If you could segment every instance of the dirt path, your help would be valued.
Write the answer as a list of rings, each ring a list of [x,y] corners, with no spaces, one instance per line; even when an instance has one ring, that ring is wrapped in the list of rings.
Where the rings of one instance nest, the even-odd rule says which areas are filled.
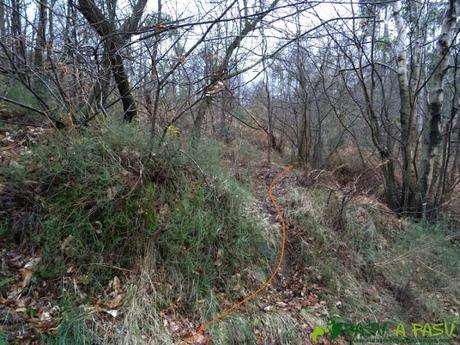
[[[205,330],[210,326],[228,316],[234,311],[260,294],[264,293],[264,290],[271,286],[273,279],[279,275],[284,262],[286,241],[286,223],[280,206],[274,194],[274,190],[292,170],[294,166],[287,166],[281,170],[277,169],[278,170],[269,183],[266,194],[270,202],[272,212],[269,213],[275,217],[281,228],[281,233],[280,253],[277,263],[268,279],[255,290],[240,301],[224,309],[220,313],[210,320],[202,324],[189,336],[185,340],[181,342],[181,345],[201,343],[204,342],[208,343],[208,339],[206,339]]]
[[[300,230],[290,223],[288,218],[284,217],[286,224],[286,250],[283,262],[282,270],[278,273],[276,278],[273,283],[260,298],[260,302],[264,304],[263,310],[270,311],[277,309],[287,313],[296,320],[304,333],[307,340],[311,330],[314,325],[310,325],[305,319],[305,314],[303,310],[308,307],[317,306],[321,305],[318,296],[320,289],[316,286],[312,286],[303,281],[300,268],[295,266],[290,260],[291,253],[290,248],[295,235]],[[267,196],[266,189],[270,182],[283,169],[278,164],[271,167],[264,166],[260,168],[255,178],[257,185],[254,189],[255,194],[261,205],[261,211],[267,215],[270,222],[279,226],[279,221],[276,212]],[[276,185],[273,189],[273,193],[277,198],[281,198],[288,190],[292,186],[296,186],[298,178],[295,170]],[[281,208],[287,210],[288,205],[281,205]]]

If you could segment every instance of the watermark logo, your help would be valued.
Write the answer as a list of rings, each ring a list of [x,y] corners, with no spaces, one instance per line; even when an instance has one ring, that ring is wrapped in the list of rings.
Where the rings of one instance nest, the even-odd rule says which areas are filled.
[[[340,335],[350,342],[361,343],[416,343],[420,344],[425,343],[449,343],[455,335],[459,336],[460,323],[456,322],[424,323],[400,323],[391,325],[390,322],[376,323],[355,323],[333,320],[326,326],[316,326],[310,334],[310,338],[313,343],[318,343],[322,337],[326,337],[330,340],[337,339]]]

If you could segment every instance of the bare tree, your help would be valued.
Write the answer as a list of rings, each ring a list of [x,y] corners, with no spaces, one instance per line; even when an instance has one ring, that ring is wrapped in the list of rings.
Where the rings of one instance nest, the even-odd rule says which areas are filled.
[[[121,50],[130,38],[133,33],[137,31],[147,0],[138,0],[133,6],[131,14],[118,28],[115,21],[114,15],[110,18],[104,15],[100,8],[96,4],[93,0],[79,0],[79,10],[88,21],[104,42],[106,53],[110,62],[113,75],[122,101],[124,112],[124,119],[129,122],[136,116],[137,112],[135,100],[132,94],[128,76],[125,70],[123,58]]]

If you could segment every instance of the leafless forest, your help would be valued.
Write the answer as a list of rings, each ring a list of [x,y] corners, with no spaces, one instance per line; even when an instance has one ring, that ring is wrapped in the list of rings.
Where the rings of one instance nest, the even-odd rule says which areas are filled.
[[[58,344],[166,344],[178,342],[202,323],[258,285],[256,275],[236,268],[254,264],[267,276],[273,269],[280,247],[276,235],[253,229],[249,218],[269,229],[280,224],[266,197],[265,186],[284,165],[295,164],[295,169],[276,192],[288,224],[287,255],[281,279],[262,303],[278,305],[286,316],[263,314],[260,329],[253,305],[241,311],[240,318],[195,336],[191,341],[221,344],[304,344],[315,322],[290,310],[291,304],[276,294],[281,288],[291,291],[297,307],[330,305],[340,315],[365,318],[374,315],[358,302],[388,304],[375,315],[433,322],[450,313],[458,318],[460,187],[460,62],[459,27],[460,0],[330,0],[323,1],[267,0],[0,0],[0,233],[4,266],[0,274],[0,323],[8,309],[35,308],[38,314],[28,316],[40,320],[39,332]],[[47,287],[55,286],[52,301],[65,290],[78,300],[100,308],[77,330],[65,325],[79,323],[61,311],[54,313],[43,301]],[[388,271],[381,265],[390,256],[408,258],[414,267],[401,260],[400,271]],[[239,198],[247,191],[261,207],[245,206]],[[19,336],[6,320],[3,330],[9,340]],[[358,286],[365,297],[347,295],[342,290]],[[287,328],[301,330],[292,337],[272,330]],[[100,286],[82,282],[83,277],[100,277]],[[21,256],[20,274],[12,268],[15,254]],[[43,341],[34,330],[25,333],[22,338]],[[213,148],[219,147],[215,163],[210,163]],[[218,167],[230,174],[225,178],[214,171]],[[431,277],[418,280],[419,268]],[[17,304],[26,296],[37,301]],[[373,226],[361,222],[364,212]],[[261,238],[247,240],[249,231]],[[142,307],[152,304],[151,315]],[[79,337],[88,330],[92,337]],[[429,251],[422,246],[427,237]],[[117,326],[108,327],[110,317]]]

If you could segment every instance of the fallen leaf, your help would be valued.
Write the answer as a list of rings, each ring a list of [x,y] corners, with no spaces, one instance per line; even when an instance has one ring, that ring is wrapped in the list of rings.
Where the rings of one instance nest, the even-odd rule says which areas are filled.
[[[6,151],[15,147],[16,147],[16,144],[15,143],[2,147],[0,147],[0,151]]]
[[[222,265],[222,261],[224,253],[222,249],[218,249],[216,259],[214,263],[216,266],[220,266]]]
[[[121,293],[121,284],[120,280],[116,275],[113,280],[113,285],[112,283],[114,291],[118,294],[120,291]]]
[[[108,308],[110,309],[114,309],[118,307],[122,304],[124,296],[123,294],[119,294],[112,300],[108,303],[107,304]]]
[[[40,321],[45,322],[51,322],[52,320],[52,318],[50,312],[42,312],[39,317]]]
[[[117,311],[119,310],[105,310],[105,312],[112,316],[114,318],[116,318],[119,312]]]
[[[19,270],[21,274],[22,280],[21,284],[20,284],[22,288],[26,288],[30,283],[32,278],[33,272],[34,271],[24,268],[23,268]]]
[[[76,242],[74,236],[70,235],[62,242],[60,249],[66,256],[71,257],[75,256],[76,252]]]
[[[209,336],[205,334],[202,330],[198,331],[194,331],[191,336],[186,339],[183,343],[185,344],[196,345],[204,345],[209,344],[210,338],[209,340]]]
[[[32,270],[33,271],[41,260],[41,258],[39,257],[32,259],[24,265],[24,269]]]

